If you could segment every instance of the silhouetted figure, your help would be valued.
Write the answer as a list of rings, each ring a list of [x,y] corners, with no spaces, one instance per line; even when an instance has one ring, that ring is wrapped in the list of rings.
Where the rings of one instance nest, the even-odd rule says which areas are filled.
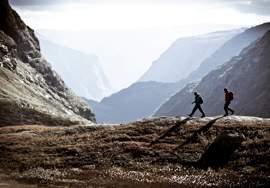
[[[225,87],[224,89],[225,97],[225,101],[224,108],[225,112],[224,116],[228,116],[229,115],[228,112],[229,111],[232,113],[230,114],[234,114],[234,110],[230,108],[229,107],[230,104],[233,99],[233,94],[230,90],[230,93]]]
[[[191,114],[188,115],[191,117],[192,117],[194,113],[195,113],[198,108],[199,110],[202,114],[201,118],[202,116],[202,118],[205,117],[205,114],[201,107],[201,104],[203,104],[203,100],[201,96],[196,92],[194,92],[195,98],[194,102],[192,104],[196,103],[195,104],[195,105],[193,109]]]

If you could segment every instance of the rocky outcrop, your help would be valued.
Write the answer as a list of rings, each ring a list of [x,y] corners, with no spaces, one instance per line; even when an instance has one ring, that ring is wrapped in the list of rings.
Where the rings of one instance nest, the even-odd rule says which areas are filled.
[[[220,32],[216,32],[203,35],[199,36],[189,37],[180,38],[173,43],[152,65],[149,69],[142,77],[139,81],[145,81],[170,82],[177,82],[187,77],[192,71],[196,70],[203,61],[210,56],[220,47],[226,42],[236,35],[244,30],[240,29],[239,30],[235,30]],[[196,55],[193,54],[196,52]]]
[[[7,0],[0,1],[0,56],[0,86],[0,124],[28,124],[41,123],[46,124],[49,122],[55,124],[62,122],[65,123],[77,122],[95,121],[94,115],[89,108],[87,104],[69,90],[57,73],[53,71],[50,65],[42,56],[40,52],[39,42],[35,36],[34,31],[24,24],[17,13],[10,7]]]
[[[232,104],[232,106],[237,114],[264,117],[270,117],[270,103],[268,102],[270,99],[270,89],[269,85],[270,75],[269,59],[270,49],[270,32],[267,32],[261,39],[253,43],[247,48],[242,51],[240,55],[233,58],[223,66],[211,72],[206,76],[202,80],[194,89],[190,90],[186,88],[177,94],[168,101],[157,111],[156,115],[165,115],[188,114],[192,108],[191,99],[193,96],[192,92],[197,91],[203,96],[204,100],[203,106],[207,115],[216,115],[224,113],[223,111],[224,95],[223,90],[225,87],[234,92],[235,98]],[[172,107],[169,106],[174,103],[178,104]],[[185,92],[185,95],[181,94]]]
[[[205,168],[212,167],[216,168],[225,166],[230,160],[231,157],[236,150],[240,147],[242,143],[245,139],[244,136],[243,136],[236,132],[232,132],[234,133],[223,133],[217,137],[214,141],[207,149],[202,155],[198,163],[199,166]]]

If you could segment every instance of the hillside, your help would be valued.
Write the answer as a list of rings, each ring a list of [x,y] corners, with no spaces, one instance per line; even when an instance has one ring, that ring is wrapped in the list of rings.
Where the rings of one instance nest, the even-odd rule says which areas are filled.
[[[182,83],[170,83],[148,82],[138,82],[125,89],[122,90],[108,97],[105,97],[101,102],[89,101],[90,106],[92,107],[94,112],[96,116],[97,122],[102,123],[121,123],[133,121],[143,118],[151,116],[156,109],[167,99],[176,92],[181,89]]]
[[[3,185],[14,187],[28,187],[35,185],[53,187],[135,187],[225,187],[229,186],[236,187],[266,187],[270,185],[270,151],[269,146],[270,130],[270,120],[250,117],[231,116],[225,118],[217,117],[198,119],[189,119],[169,117],[150,119],[119,126],[93,126],[51,127],[36,125],[4,127],[0,127],[0,146],[1,150],[0,161],[0,179]]]
[[[237,114],[264,117],[270,117],[270,93],[269,81],[270,77],[270,67],[269,63],[270,53],[270,32],[267,32],[261,39],[253,43],[247,48],[242,51],[240,55],[233,58],[224,65],[205,76],[199,84],[192,89],[187,87],[179,92],[164,104],[156,113],[156,115],[168,115],[189,114],[192,108],[192,104],[191,104],[193,96],[192,92],[197,91],[204,97],[204,102],[203,106],[207,115],[216,115],[224,113],[223,108],[224,95],[223,90],[225,87],[234,92],[235,98],[232,105]],[[169,105],[171,104],[177,104],[175,105]]]
[[[154,112],[154,116],[171,116],[169,115],[175,116],[186,115],[190,114],[193,108],[193,104],[190,104],[194,101],[194,97],[193,92],[198,84],[199,83],[189,83],[191,84],[187,84],[183,89],[179,91],[167,100],[162,104],[161,105],[159,109],[158,109]]]
[[[89,99],[100,100],[111,90],[110,84],[102,68],[98,59],[95,55],[88,54],[63,46],[59,45],[45,39],[45,37],[39,35],[40,42],[41,46],[41,51],[44,56],[52,65],[53,69],[55,69],[68,86],[79,96],[84,97]]]
[[[220,32],[216,32],[198,36],[191,37],[181,38],[175,41],[152,65],[148,70],[142,77],[139,81],[146,81],[169,82],[177,82],[182,79],[186,77],[193,71],[197,69],[201,62],[211,55],[220,47],[227,41],[244,30],[240,29],[239,30],[235,30]],[[187,65],[190,68],[186,69]],[[196,55],[193,54],[196,52]]]
[[[57,73],[53,71],[49,63],[41,56],[39,42],[35,35],[33,30],[24,24],[17,13],[9,7],[8,0],[2,0],[0,3],[0,86],[0,125],[23,124],[35,124],[37,123],[54,125],[65,124],[76,124],[80,122],[91,123],[87,120],[95,121],[94,115],[91,111],[87,103],[78,97],[74,95],[72,91],[67,87]]]
[[[176,117],[155,117],[138,120],[124,124],[95,124],[95,115],[84,100],[74,94],[43,57],[40,51],[40,46],[33,30],[24,24],[17,13],[11,9],[7,0],[0,0],[0,162],[0,187],[14,188],[49,187],[105,187],[132,188],[211,187],[270,187],[270,107],[269,98],[270,87],[269,83],[270,73],[270,31],[231,60],[219,68],[211,72],[198,83],[188,85],[173,97],[171,103],[166,107],[174,107],[165,113],[178,113]],[[105,98],[99,103],[89,99],[97,115],[98,122],[103,117],[105,121],[125,122],[149,116],[159,107],[162,102],[169,98],[183,86],[183,82],[169,83],[152,82],[139,82],[109,97]],[[266,118],[247,116],[217,116],[201,118],[188,118],[180,116],[191,101],[188,97],[192,96],[193,91],[199,91],[204,97],[205,101],[204,106],[207,110],[207,115],[221,113],[223,104],[223,89],[224,85],[235,92],[234,106],[237,113],[245,115],[261,116]]]
[[[199,80],[209,73],[211,71],[221,66],[232,58],[239,55],[241,51],[250,45],[255,41],[259,39],[269,30],[270,30],[270,23],[265,23],[254,27],[252,27],[239,34],[235,36],[218,49],[210,56],[202,62],[198,68],[192,72],[190,74],[186,79],[189,81],[195,81]]]

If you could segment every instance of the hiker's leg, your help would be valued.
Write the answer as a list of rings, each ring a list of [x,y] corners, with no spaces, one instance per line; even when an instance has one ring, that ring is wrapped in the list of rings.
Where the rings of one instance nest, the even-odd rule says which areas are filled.
[[[188,116],[193,116],[193,115],[196,111],[198,109],[198,105],[195,105],[193,109],[191,114]]]
[[[224,107],[225,115],[228,115],[228,105],[230,105],[226,102],[225,101]]]
[[[228,110],[233,114],[234,114],[234,110],[232,109],[228,106]]]
[[[201,105],[198,105],[198,108],[201,113],[202,113],[202,117],[205,117],[205,114],[201,107]]]
[[[234,110],[229,107],[230,106],[230,102],[227,102],[227,109],[226,107],[227,111],[227,115],[229,110],[232,114],[234,114]]]

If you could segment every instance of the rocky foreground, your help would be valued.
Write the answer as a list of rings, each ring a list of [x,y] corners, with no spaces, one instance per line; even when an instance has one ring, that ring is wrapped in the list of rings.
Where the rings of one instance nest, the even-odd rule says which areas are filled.
[[[216,117],[199,119],[195,118],[190,119],[173,117],[167,117],[148,119],[139,121],[125,125],[106,125],[62,127],[35,125],[6,126],[0,128],[0,183],[0,187],[29,187],[34,185],[54,187],[58,186],[79,187],[204,187],[209,186],[220,187],[225,186],[248,187],[265,187],[270,185],[270,119],[265,119],[249,117],[229,116],[231,117]]]

